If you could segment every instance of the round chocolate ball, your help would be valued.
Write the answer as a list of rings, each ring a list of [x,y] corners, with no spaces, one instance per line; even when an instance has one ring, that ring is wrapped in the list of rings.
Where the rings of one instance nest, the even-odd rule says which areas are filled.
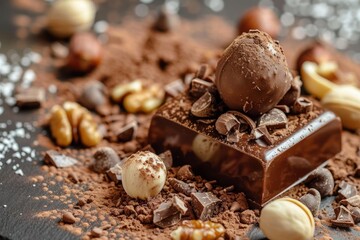
[[[278,42],[273,40],[268,34],[257,30],[252,30],[248,33],[245,33],[237,37],[224,52],[218,63],[216,70],[216,78],[215,82],[220,95],[227,106],[231,109],[241,111],[251,116],[258,116],[270,110],[279,103],[291,86],[292,80],[292,76],[290,72],[282,49]]]
[[[280,32],[281,28],[280,22],[278,16],[274,13],[272,9],[264,7],[256,7],[249,9],[240,20],[238,27],[238,31],[239,35],[252,29],[257,29],[261,31],[263,31],[267,33],[273,38],[277,38]]]

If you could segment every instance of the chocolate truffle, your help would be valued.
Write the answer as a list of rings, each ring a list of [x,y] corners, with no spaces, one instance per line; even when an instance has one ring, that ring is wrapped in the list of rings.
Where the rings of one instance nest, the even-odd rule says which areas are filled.
[[[261,31],[263,31],[267,33],[273,38],[277,38],[280,32],[281,28],[280,22],[278,17],[274,12],[272,9],[264,7],[254,7],[245,12],[244,16],[240,19],[238,27],[238,33],[239,35],[252,29],[257,29]]]
[[[290,88],[292,80],[292,76],[289,70],[283,51],[278,42],[273,40],[268,34],[257,30],[252,30],[248,33],[244,33],[236,38],[224,52],[218,63],[216,70],[216,78],[215,82],[221,97],[225,103],[230,109],[242,111],[251,116],[258,116],[268,111],[278,104],[279,102]]]

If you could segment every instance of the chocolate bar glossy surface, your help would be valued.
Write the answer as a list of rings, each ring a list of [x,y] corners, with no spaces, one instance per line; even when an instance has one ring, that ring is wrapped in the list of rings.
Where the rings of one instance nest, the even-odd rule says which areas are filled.
[[[243,134],[237,143],[227,142],[225,137],[217,133],[214,126],[214,122],[197,119],[190,115],[191,100],[186,94],[167,102],[153,117],[149,134],[150,142],[156,151],[161,152],[167,150],[172,150],[175,163],[180,164],[190,164],[195,171],[210,179],[217,179],[221,184],[234,185],[239,191],[244,191],[248,198],[258,205],[263,205],[270,200],[300,181],[312,171],[323,164],[341,150],[341,123],[334,113],[319,109],[306,115],[289,117],[289,123],[286,131],[276,131],[271,134],[275,144],[269,145],[260,145],[254,141],[250,140],[250,134]]]

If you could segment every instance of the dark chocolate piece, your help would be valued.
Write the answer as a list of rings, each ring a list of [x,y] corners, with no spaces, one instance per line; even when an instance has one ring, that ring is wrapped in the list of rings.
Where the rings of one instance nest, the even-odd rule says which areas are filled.
[[[58,168],[63,168],[72,166],[76,164],[77,164],[78,160],[60,153],[54,150],[47,150],[44,159],[44,161],[53,165]]]
[[[338,227],[350,227],[354,226],[354,222],[350,212],[348,209],[343,206],[341,206],[337,209],[335,209],[336,217],[336,219],[331,220],[332,225]]]
[[[159,155],[160,159],[161,158],[165,165],[166,169],[170,169],[172,167],[173,163],[173,159],[172,154],[170,150],[168,150],[160,154]]]
[[[181,167],[180,167],[176,174],[176,177],[181,180],[192,180],[194,177],[194,173],[193,175],[192,169],[190,165],[185,165]]]
[[[126,142],[131,140],[134,138],[138,125],[136,121],[130,121],[132,122],[128,123],[117,131],[116,135],[119,142]]]
[[[340,199],[347,199],[352,197],[358,194],[357,190],[355,186],[344,181],[343,181],[339,184],[340,190],[338,192]]]
[[[289,107],[293,106],[295,102],[300,96],[302,83],[299,76],[295,76],[297,77],[293,78],[291,86],[287,93],[285,95],[279,103]]]
[[[286,105],[277,105],[274,107],[282,111],[287,114],[288,113],[290,113],[290,108]]]
[[[215,127],[219,134],[226,135],[234,128],[238,129],[240,125],[240,123],[236,117],[233,114],[229,113],[225,113],[221,115],[220,115],[217,120],[215,124]]]
[[[288,120],[284,112],[276,108],[273,108],[268,112],[262,115],[259,119],[258,127],[263,126],[264,126],[268,128],[269,130],[285,128],[287,125]]]
[[[188,196],[192,195],[190,194],[196,192],[196,189],[192,187],[188,184],[182,181],[175,178],[169,178],[168,180],[170,184],[175,190]]]
[[[236,111],[228,111],[228,113],[232,114],[237,117],[241,124],[240,129],[243,129],[243,125],[245,124],[250,128],[250,132],[251,131],[256,128],[256,124],[255,123],[251,118],[244,114],[240,112]]]
[[[221,200],[216,197],[215,195],[210,192],[204,192],[202,193],[192,193],[191,196],[192,200],[191,202],[193,209],[195,213],[198,218],[199,219],[204,221],[210,219],[216,212],[218,210],[218,206],[221,201]]]
[[[70,174],[69,172],[68,179],[75,184],[79,182],[79,179],[76,173],[72,172]]]
[[[175,97],[179,95],[180,93],[184,92],[185,88],[185,85],[181,79],[180,79],[173,81],[165,85],[164,89],[167,95],[172,96],[170,97]]]
[[[198,78],[195,78],[191,80],[190,89],[189,91],[190,95],[196,98],[198,98],[200,97],[207,92],[214,92],[215,87],[214,83],[203,80]]]
[[[319,168],[311,173],[308,177],[306,181],[306,185],[311,188],[314,188],[319,191],[322,197],[328,196],[333,194],[334,184],[334,179],[331,173],[328,169],[324,168]]]
[[[31,88],[22,89],[15,95],[16,103],[17,106],[21,108],[39,108],[44,100],[45,100],[45,91],[43,88],[33,87],[29,87]]]
[[[185,94],[173,99],[171,99],[164,104],[153,117],[149,133],[149,142],[158,153],[168,150],[172,152],[175,164],[191,164],[195,172],[209,179],[216,179],[222,185],[235,185],[238,191],[243,191],[252,202],[262,205],[294,185],[302,181],[312,171],[325,164],[327,160],[337,154],[341,149],[341,121],[334,113],[322,110],[317,107],[315,113],[302,121],[291,121],[291,131],[286,131],[285,135],[275,136],[273,145],[259,146],[256,142],[250,141],[250,131],[244,132],[238,143],[227,142],[222,135],[218,134],[215,128],[215,124],[206,124],[200,123],[190,115],[190,110],[193,99]],[[256,127],[252,119],[243,114],[244,118],[240,119],[240,112],[229,111],[240,120],[240,128],[245,119]]]
[[[173,201],[173,206],[183,215],[185,215],[188,210],[188,208],[186,206],[185,202],[178,197],[179,196],[174,196]]]
[[[199,117],[209,117],[213,116],[214,112],[214,108],[215,98],[211,93],[207,92],[202,96],[195,102],[194,103],[191,108],[191,112],[194,116]]]
[[[113,182],[118,183],[121,181],[122,181],[122,174],[121,163],[120,163],[116,164],[116,165],[112,167],[106,172],[109,177]]]
[[[206,78],[207,71],[208,65],[206,64],[202,64],[198,70],[195,75],[195,78],[204,79]]]
[[[341,200],[339,203],[343,205],[348,205],[348,204],[354,207],[360,207],[360,195],[357,195]]]
[[[273,143],[271,136],[268,131],[265,125],[255,128],[251,133],[252,135],[252,139],[256,140],[260,140],[264,142],[264,143],[268,145],[272,145]],[[262,146],[261,142],[258,143]]]
[[[93,156],[95,161],[93,165],[93,170],[96,172],[100,173],[104,173],[117,164],[120,163],[120,159],[118,155],[115,151],[115,150],[110,147],[102,147],[97,149]]]
[[[313,110],[313,102],[308,99],[304,97],[299,97],[295,102],[293,106],[293,109],[294,113],[298,114],[303,113],[307,113]]]
[[[360,208],[358,207],[348,207],[349,210],[353,219],[355,224],[359,223],[360,221]]]
[[[71,212],[65,212],[62,217],[62,221],[67,224],[72,224],[76,222],[76,218],[74,216]]]
[[[301,202],[306,206],[307,206],[313,215],[313,216],[317,216],[319,209],[320,209],[321,197],[320,193],[315,189],[313,188],[311,188],[306,194],[302,196],[299,200]]]
[[[172,226],[178,223],[181,219],[181,214],[175,206],[174,206],[172,201],[168,201],[168,202],[161,203],[158,208],[154,210],[153,221],[154,224],[162,228],[164,228]]]

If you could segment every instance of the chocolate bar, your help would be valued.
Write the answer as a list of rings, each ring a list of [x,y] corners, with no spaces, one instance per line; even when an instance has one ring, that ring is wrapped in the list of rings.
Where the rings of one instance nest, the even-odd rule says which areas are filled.
[[[196,172],[209,179],[216,179],[220,183],[226,185],[233,185],[239,190],[244,192],[250,200],[257,205],[263,205],[267,202],[303,180],[315,169],[326,164],[327,160],[341,151],[341,122],[335,114],[317,107],[306,117],[301,118],[294,116],[288,123],[287,131],[272,135],[272,144],[261,144],[251,139],[251,133],[241,133],[239,141],[234,143],[227,140],[226,136],[220,135],[216,130],[213,122],[200,120],[190,114],[193,101],[186,93],[165,103],[153,117],[149,133],[149,140],[153,148],[158,152],[162,152],[166,150],[171,150],[173,156],[174,164],[190,164]]]

